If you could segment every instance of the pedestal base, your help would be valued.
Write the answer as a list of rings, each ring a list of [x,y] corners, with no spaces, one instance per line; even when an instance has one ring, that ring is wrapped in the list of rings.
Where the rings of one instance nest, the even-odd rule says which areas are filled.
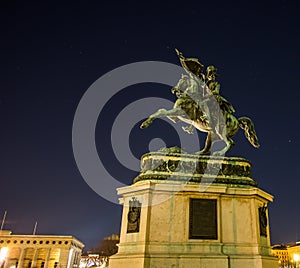
[[[182,256],[178,255],[174,256],[167,255],[161,256],[163,255],[157,256],[153,255],[149,256],[129,255],[115,255],[110,261],[110,267],[131,268],[151,267],[152,268],[278,268],[278,260],[272,257],[252,256],[237,256],[236,258],[233,256],[230,258],[223,255],[218,255],[202,256],[196,255],[198,256]]]
[[[118,253],[110,258],[109,268],[245,268],[278,268],[278,260],[271,256],[267,204],[273,200],[272,196],[256,187],[251,177],[231,176],[230,182],[238,181],[238,184],[220,183],[205,183],[201,182],[200,173],[198,182],[194,181],[170,180],[154,179],[150,180],[140,179],[130,186],[118,189],[118,193],[121,197],[120,201],[123,205],[123,211],[121,233]],[[250,174],[250,168],[247,167],[243,169]],[[219,176],[225,177],[224,173]]]

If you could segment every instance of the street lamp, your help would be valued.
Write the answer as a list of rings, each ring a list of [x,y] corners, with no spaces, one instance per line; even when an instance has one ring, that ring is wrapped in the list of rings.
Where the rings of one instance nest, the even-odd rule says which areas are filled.
[[[8,248],[6,247],[2,247],[0,251],[0,267],[3,267],[5,263],[6,255],[7,257]]]
[[[297,268],[299,263],[300,257],[300,255],[295,253],[293,256],[294,263],[294,267]]]

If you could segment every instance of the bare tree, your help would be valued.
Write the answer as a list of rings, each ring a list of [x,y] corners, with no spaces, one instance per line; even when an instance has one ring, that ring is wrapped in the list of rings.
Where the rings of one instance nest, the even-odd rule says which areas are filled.
[[[108,257],[116,253],[117,253],[118,249],[117,245],[119,242],[119,236],[115,234],[113,234],[101,240],[96,250],[101,256],[105,256]]]

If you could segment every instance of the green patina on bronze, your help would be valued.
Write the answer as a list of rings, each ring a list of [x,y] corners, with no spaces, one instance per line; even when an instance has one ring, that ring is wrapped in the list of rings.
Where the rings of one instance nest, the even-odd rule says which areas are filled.
[[[143,155],[141,162],[141,173],[135,178],[134,183],[144,180],[159,180],[180,181],[188,183],[193,182],[200,183],[217,183],[237,185],[244,185],[257,186],[257,183],[253,180],[251,172],[251,163],[246,159],[235,157],[223,157],[201,156],[194,154],[189,154],[177,147],[170,148],[164,148],[156,152],[151,152]]]
[[[188,74],[183,75],[176,86],[170,91],[178,97],[172,110],[160,109],[141,124],[141,128],[146,128],[157,118],[162,117],[166,117],[175,123],[181,120],[189,125],[182,129],[192,135],[195,128],[203,132],[208,132],[204,149],[198,153],[202,155],[211,153],[213,143],[222,140],[226,145],[221,149],[212,153],[214,155],[223,155],[234,145],[234,141],[231,139],[237,132],[240,128],[244,130],[246,138],[255,147],[259,147],[258,141],[252,120],[247,117],[243,117],[237,118],[234,116],[235,110],[231,104],[225,98],[220,95],[220,84],[216,81],[217,69],[211,65],[207,67],[205,75],[202,71],[204,66],[197,58],[185,58],[182,53],[176,50],[182,66]]]

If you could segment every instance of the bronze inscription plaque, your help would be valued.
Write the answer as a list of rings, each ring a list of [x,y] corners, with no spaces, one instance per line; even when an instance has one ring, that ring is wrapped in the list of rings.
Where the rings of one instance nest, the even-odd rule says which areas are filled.
[[[189,239],[209,239],[216,240],[218,236],[217,233],[217,199],[190,199],[189,235]]]
[[[130,202],[129,200],[129,211],[127,217],[128,220],[127,225],[127,233],[134,233],[139,232],[140,222],[141,205],[142,205],[134,196]]]
[[[263,236],[267,237],[267,228],[268,224],[267,215],[267,206],[261,206],[263,207],[259,207],[259,215],[260,231],[260,235]]]

